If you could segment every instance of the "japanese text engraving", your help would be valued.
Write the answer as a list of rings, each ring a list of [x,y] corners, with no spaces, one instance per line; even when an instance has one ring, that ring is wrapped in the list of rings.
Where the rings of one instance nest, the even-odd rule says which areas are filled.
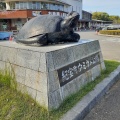
[[[75,62],[71,64],[57,70],[58,71],[58,75],[60,83],[60,86],[62,86],[69,82],[77,77],[91,68],[95,66],[100,63],[100,60],[99,53],[97,53],[95,54],[90,56]]]

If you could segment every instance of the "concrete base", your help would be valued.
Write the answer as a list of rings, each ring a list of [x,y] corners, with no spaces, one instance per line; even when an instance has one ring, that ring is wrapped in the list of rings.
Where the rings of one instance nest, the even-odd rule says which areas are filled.
[[[98,76],[100,75],[101,71],[101,70],[105,69],[105,67],[103,59],[98,40],[90,41],[82,40],[81,39],[79,43],[52,45],[50,46],[38,47],[21,45],[14,42],[0,42],[0,69],[5,69],[6,66],[12,66],[13,69],[16,77],[17,85],[17,89],[24,93],[28,94],[34,99],[42,106],[46,107],[47,109],[58,108],[65,98],[70,95],[76,92],[83,86],[89,82],[93,80]]]

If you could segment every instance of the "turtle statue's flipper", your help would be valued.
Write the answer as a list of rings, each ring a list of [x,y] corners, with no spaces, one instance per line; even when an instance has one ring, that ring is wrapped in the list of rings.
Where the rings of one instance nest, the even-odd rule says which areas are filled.
[[[42,45],[48,44],[47,43],[47,39],[46,34],[42,34],[44,35],[36,36],[31,38],[23,39],[17,39],[16,41],[17,43],[28,44],[33,44],[38,43]]]
[[[74,42],[78,42],[80,39],[80,35],[76,33],[73,33],[72,36],[72,41]]]
[[[66,39],[67,42],[78,42],[80,39],[80,35],[76,33],[73,33],[69,35],[68,36]]]
[[[37,43],[39,43],[41,45],[47,45],[48,43],[48,34],[47,33],[42,35],[41,35],[38,40]]]

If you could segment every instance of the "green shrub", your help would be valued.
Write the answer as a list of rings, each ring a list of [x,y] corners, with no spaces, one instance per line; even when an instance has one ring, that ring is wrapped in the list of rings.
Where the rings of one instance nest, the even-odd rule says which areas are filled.
[[[116,35],[120,36],[120,30],[102,30],[98,32],[101,34],[112,35]]]

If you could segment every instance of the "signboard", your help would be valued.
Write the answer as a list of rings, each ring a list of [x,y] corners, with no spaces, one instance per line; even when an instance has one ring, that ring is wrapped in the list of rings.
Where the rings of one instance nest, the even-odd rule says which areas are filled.
[[[83,73],[92,68],[100,63],[100,58],[99,53],[95,53],[97,54],[94,54],[90,56],[75,62],[64,67],[57,70],[60,84],[60,86],[63,86],[74,79],[79,76]]]

